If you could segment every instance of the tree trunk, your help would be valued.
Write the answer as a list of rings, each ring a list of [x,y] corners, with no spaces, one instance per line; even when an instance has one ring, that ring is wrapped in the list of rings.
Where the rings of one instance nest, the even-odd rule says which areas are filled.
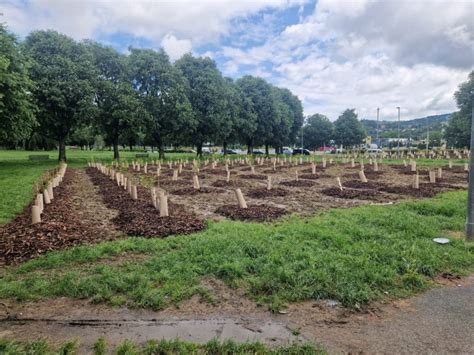
[[[253,143],[250,139],[247,144],[248,148],[247,153],[249,155],[253,154]]]
[[[198,143],[196,146],[197,150],[197,155],[198,157],[202,157],[202,143]]]
[[[159,158],[160,160],[165,159],[165,153],[164,146],[162,142],[159,142]]]
[[[269,156],[269,145],[267,144],[265,144],[265,155],[268,156]]]
[[[226,156],[227,154],[227,143],[225,140],[223,143],[223,155]]]
[[[62,136],[59,140],[59,155],[58,160],[62,162],[66,162],[66,155],[65,142],[65,138],[63,137]]]
[[[118,160],[120,159],[119,154],[118,139],[114,140],[113,144],[114,160]]]

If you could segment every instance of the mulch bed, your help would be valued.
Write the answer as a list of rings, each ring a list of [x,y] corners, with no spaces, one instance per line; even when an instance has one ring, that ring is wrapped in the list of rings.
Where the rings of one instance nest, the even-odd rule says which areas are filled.
[[[437,194],[442,192],[434,187],[435,184],[419,184],[420,189],[416,189],[410,186],[398,186],[400,185],[390,186],[388,185],[379,189],[381,191],[394,194],[406,195],[418,198],[422,198],[433,197]]]
[[[343,187],[346,187],[360,189],[378,189],[385,186],[384,184],[378,183],[373,181],[369,181],[365,183],[359,180],[351,180],[342,183]]]
[[[309,173],[311,174],[303,174],[299,175],[299,178],[303,179],[316,180],[322,178],[326,178],[331,177],[330,175],[326,174],[321,174],[319,173],[313,174]]]
[[[267,176],[266,175],[252,174],[240,174],[242,175],[237,175],[237,177],[244,179],[263,180],[266,180],[267,178]]]
[[[367,199],[371,200],[379,194],[376,190],[350,189],[345,188],[341,191],[338,187],[331,187],[331,188],[327,188],[321,191],[324,195],[336,197],[346,199],[360,199],[362,200]]]
[[[227,176],[227,174],[226,170],[220,169],[202,169],[201,172],[206,174],[213,175],[223,176]],[[232,176],[232,171],[231,174]]]
[[[256,189],[252,189],[246,194],[248,197],[255,198],[277,197],[286,196],[288,193],[288,191],[284,189],[280,188],[271,188],[273,189],[269,190],[266,188],[260,188]]]
[[[109,207],[119,211],[118,216],[113,219],[114,224],[122,231],[128,235],[132,236],[155,237],[164,237],[169,235],[182,234],[189,234],[201,230],[205,228],[205,224],[193,214],[186,212],[182,206],[169,202],[168,206],[169,212],[169,217],[159,217],[159,211],[155,209],[151,203],[149,192],[144,189],[139,189],[139,196],[138,200],[133,200],[128,193],[94,168],[88,168],[86,171],[95,185],[99,186],[105,204]]]
[[[45,205],[41,216],[42,222],[31,226],[31,204],[24,209],[22,213],[9,223],[0,227],[0,264],[15,264],[33,258],[51,251],[60,250],[87,243],[95,243],[113,239],[111,236],[105,237],[103,231],[94,226],[87,223],[78,218],[72,206],[73,190],[71,183],[75,177],[75,171],[68,168],[62,183],[54,189],[54,198],[49,205]]]
[[[250,221],[260,222],[267,221],[279,218],[287,212],[284,209],[276,207],[264,205],[252,205],[245,209],[239,207],[234,205],[225,205],[218,208],[215,212],[233,220]]]
[[[172,191],[171,190],[171,194],[178,195],[194,195],[210,193],[222,193],[226,190],[203,187],[199,189],[194,189],[193,187],[189,187],[187,188],[180,189]]]
[[[385,173],[382,171],[368,171],[364,170],[364,173],[367,179],[374,179],[378,177],[383,175]],[[358,173],[351,173],[347,174],[344,174],[343,177],[345,177],[353,179],[358,179],[360,178]]]
[[[228,182],[225,180],[217,180],[212,183],[211,182],[211,186],[216,187],[221,187],[219,188],[228,187],[242,187],[243,183],[235,180],[231,180]]]
[[[155,182],[155,184],[157,187],[161,186],[166,187],[170,187],[177,186],[175,187],[182,186],[192,186],[193,184],[192,180],[191,179],[189,180],[178,180],[174,181],[170,180],[159,180]]]
[[[292,180],[288,181],[283,181],[278,184],[290,187],[311,187],[315,185],[316,184],[312,181],[306,180]]]

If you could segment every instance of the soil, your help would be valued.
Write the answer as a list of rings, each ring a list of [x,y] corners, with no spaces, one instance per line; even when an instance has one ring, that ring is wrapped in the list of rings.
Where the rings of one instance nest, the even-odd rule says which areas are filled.
[[[46,205],[41,216],[42,223],[31,225],[31,204],[24,209],[22,213],[9,223],[0,227],[0,264],[15,264],[33,258],[51,251],[60,250],[86,243],[95,243],[113,239],[121,235],[110,221],[115,217],[116,212],[105,207],[92,184],[83,171],[68,168],[61,184],[54,189],[54,198],[50,204]]]
[[[267,176],[266,175],[248,174],[240,174],[242,175],[238,175],[238,178],[244,179],[257,180],[266,180],[267,178]]]
[[[363,182],[359,180],[351,180],[343,183],[343,187],[353,188],[360,189],[375,189],[373,190],[379,189],[385,186],[386,185],[377,182],[371,181]]]
[[[260,222],[272,220],[276,219],[284,215],[287,212],[283,209],[266,205],[252,205],[247,208],[239,208],[238,206],[230,205],[226,205],[219,207],[215,212],[233,220],[250,221],[256,221]]]
[[[326,195],[346,199],[365,199],[372,200],[378,195],[377,191],[373,190],[351,189],[344,188],[343,191],[336,187],[333,187],[322,190],[322,193]]]
[[[114,224],[122,231],[129,236],[141,236],[150,238],[157,237],[163,237],[174,234],[189,234],[204,229],[204,222],[193,214],[189,212],[181,205],[169,202],[168,206],[169,212],[169,217],[160,217],[159,212],[151,203],[150,192],[145,188],[141,186],[138,190],[138,200],[133,200],[127,192],[103,174],[93,168],[88,168],[86,173],[90,176],[93,183],[98,186],[103,199],[107,207],[118,210],[119,214],[113,219]]]
[[[99,336],[104,336],[110,347],[115,347],[126,339],[143,344],[152,339],[178,339],[201,343],[214,339],[222,341],[229,339],[239,342],[258,341],[271,345],[314,342],[321,344],[332,354],[419,354],[423,353],[464,354],[473,353],[474,347],[472,332],[474,325],[474,307],[471,301],[474,290],[474,276],[464,279],[451,278],[449,276],[443,280],[439,280],[440,286],[413,298],[377,304],[360,312],[349,311],[333,300],[310,301],[291,304],[281,313],[273,314],[246,297],[243,289],[231,289],[220,280],[204,279],[200,286],[209,291],[213,301],[209,302],[197,296],[182,302],[178,309],[173,306],[158,312],[137,309],[115,308],[94,304],[84,300],[72,300],[65,298],[26,303],[19,303],[8,300],[0,300],[4,307],[0,307],[0,338],[22,341],[45,339],[57,344],[74,338],[79,339],[78,353],[91,353],[93,345]]]
[[[286,196],[288,193],[288,191],[284,189],[280,188],[271,188],[273,189],[269,190],[266,188],[257,188],[259,189],[254,189],[249,191],[246,195],[252,198],[262,198],[280,196]]]
[[[288,181],[284,181],[280,182],[280,184],[285,186],[292,187],[311,187],[315,185],[315,183],[311,181],[305,180],[290,180]]]
[[[225,192],[225,190],[202,187],[200,189],[196,189],[192,187],[187,187],[189,188],[185,188],[171,191],[172,194],[177,195],[197,195],[202,193],[206,194],[211,193],[221,193]]]

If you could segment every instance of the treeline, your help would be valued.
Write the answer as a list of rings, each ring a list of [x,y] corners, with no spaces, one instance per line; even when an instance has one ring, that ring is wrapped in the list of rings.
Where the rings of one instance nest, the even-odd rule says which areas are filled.
[[[66,143],[90,145],[99,134],[106,145],[114,147],[114,158],[119,159],[119,145],[133,146],[138,142],[159,149],[162,158],[165,146],[192,145],[201,155],[203,144],[210,142],[226,147],[230,144],[245,144],[251,154],[254,146],[274,147],[278,153],[285,146],[295,142],[304,121],[302,103],[287,89],[275,87],[261,78],[245,76],[235,81],[223,76],[212,59],[185,55],[173,64],[163,50],[130,48],[128,55],[121,54],[114,49],[91,41],[78,42],[56,31],[38,31],[30,33],[21,44],[0,24],[0,145],[12,147],[22,146],[31,149],[59,147],[59,160],[66,160]]]

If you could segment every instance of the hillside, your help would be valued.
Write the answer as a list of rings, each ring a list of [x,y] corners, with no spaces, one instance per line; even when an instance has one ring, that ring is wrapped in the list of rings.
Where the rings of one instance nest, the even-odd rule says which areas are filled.
[[[423,139],[426,135],[427,130],[429,127],[430,132],[441,132],[443,128],[447,123],[452,113],[448,113],[446,114],[434,115],[421,118],[417,118],[409,120],[400,121],[400,134],[402,138]],[[397,133],[398,121],[389,121],[381,120],[379,123],[379,134],[380,138],[393,138],[397,137],[398,131]],[[375,137],[376,135],[377,120],[369,120],[363,119],[361,121],[370,136]]]

